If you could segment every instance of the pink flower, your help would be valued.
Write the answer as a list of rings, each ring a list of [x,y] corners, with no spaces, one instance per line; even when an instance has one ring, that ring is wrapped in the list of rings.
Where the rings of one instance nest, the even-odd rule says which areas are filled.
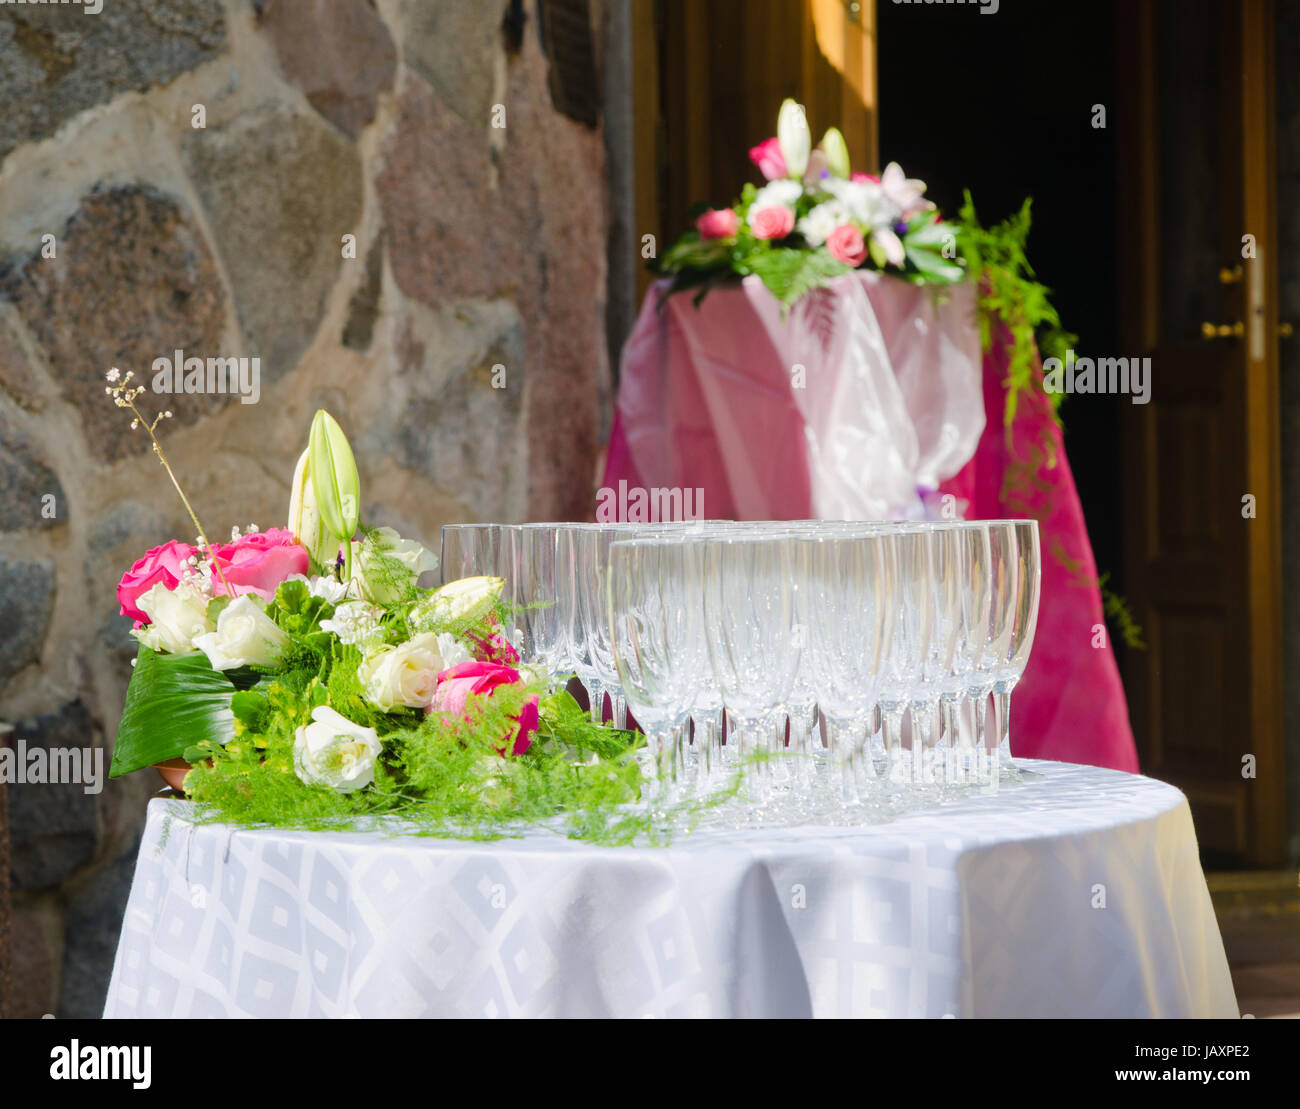
[[[859,184],[868,183],[880,184],[881,178],[861,172],[853,172],[850,177],[850,182]]]
[[[136,604],[136,599],[155,585],[160,583],[170,590],[176,587],[187,567],[185,562],[196,553],[196,548],[174,540],[161,546],[151,549],[124,574],[117,588],[117,596],[122,614],[130,617],[139,625],[148,623],[149,618]]]
[[[486,622],[488,630],[485,635],[477,635],[471,632],[466,635],[473,646],[472,651],[478,661],[508,666],[518,666],[520,659],[518,653],[502,632],[495,616],[489,615]]]
[[[793,231],[795,220],[793,211],[782,205],[774,205],[759,209],[750,213],[749,222],[756,238],[761,239],[780,239],[786,237]]]
[[[750,149],[749,155],[767,180],[785,178],[788,174],[783,154],[777,137],[773,137]]]
[[[734,209],[709,209],[698,217],[695,225],[702,239],[712,239],[729,238],[735,235],[738,227],[738,217]]]
[[[860,266],[867,257],[867,248],[861,232],[851,224],[842,224],[833,230],[827,239],[827,246],[830,253],[835,259],[846,265],[854,267]]]
[[[521,676],[517,670],[489,662],[473,661],[462,663],[438,674],[437,686],[429,712],[436,712],[445,717],[463,715],[470,696],[490,696],[496,688],[521,682]],[[518,717],[513,718],[519,727],[514,733],[511,754],[520,755],[527,751],[539,726],[539,698],[534,695],[527,699]],[[508,741],[513,737],[508,733],[502,739]],[[505,750],[498,750],[504,758]]]
[[[923,197],[926,187],[925,182],[918,179],[908,179],[898,163],[892,161],[886,167],[880,180],[881,187],[886,197],[896,205],[905,218],[918,211],[933,209],[935,205]]]
[[[216,545],[213,552],[233,592],[240,595],[253,593],[266,600],[273,598],[277,585],[295,574],[308,574],[309,556],[305,548],[299,544],[291,531],[274,527],[265,532],[249,533],[230,543]],[[215,595],[224,595],[226,591],[220,575],[213,571],[213,587]]]

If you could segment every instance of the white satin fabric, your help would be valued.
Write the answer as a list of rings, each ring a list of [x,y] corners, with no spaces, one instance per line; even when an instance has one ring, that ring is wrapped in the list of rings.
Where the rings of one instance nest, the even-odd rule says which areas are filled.
[[[663,284],[650,294],[624,349],[618,407],[630,455],[642,480],[651,487],[707,486],[721,473],[741,519],[789,518],[788,511],[808,512],[802,472],[806,469],[813,517],[828,519],[910,518],[924,515],[921,493],[955,474],[973,456],[985,425],[981,359],[972,288],[966,284],[938,291],[864,271],[842,275],[784,309],[756,276],[711,292],[696,306],[689,292],[661,299]]]
[[[1235,996],[1201,868],[1186,798],[1173,787],[1142,777],[1089,767],[1039,762],[1040,778],[1002,792],[864,827],[700,832],[665,848],[599,848],[540,831],[490,844],[353,833],[292,833],[191,825],[183,803],[152,801],[105,1009],[105,1017],[586,1016],[1236,1017]]]

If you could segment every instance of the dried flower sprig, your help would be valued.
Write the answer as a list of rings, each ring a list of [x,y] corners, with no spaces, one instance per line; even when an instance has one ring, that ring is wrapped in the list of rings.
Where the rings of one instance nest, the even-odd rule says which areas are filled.
[[[110,396],[117,407],[129,409],[133,416],[130,426],[131,431],[143,427],[151,440],[153,451],[166,471],[192,520],[195,526],[203,552],[225,587],[227,595],[233,598],[237,595],[226,578],[212,546],[197,516],[168,461],[155,432],[162,420],[173,418],[172,410],[164,410],[149,421],[137,406],[136,399],[147,390],[143,385],[130,386],[130,382],[134,375],[132,371],[127,371],[124,376],[117,367],[113,367],[106,374],[107,385],[104,391]]]

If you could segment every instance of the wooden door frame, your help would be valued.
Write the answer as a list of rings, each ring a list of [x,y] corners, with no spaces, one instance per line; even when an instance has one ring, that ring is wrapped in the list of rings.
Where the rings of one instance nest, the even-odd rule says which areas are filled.
[[[1259,866],[1283,862],[1286,850],[1286,779],[1282,692],[1282,495],[1277,290],[1276,169],[1271,0],[1243,0],[1233,97],[1238,119],[1207,122],[1238,136],[1242,175],[1243,234],[1254,234],[1258,255],[1244,264],[1242,318],[1246,325],[1242,428],[1231,429],[1245,454],[1246,492],[1255,495],[1256,518],[1243,521],[1242,562],[1237,568],[1250,600],[1244,618],[1249,684],[1243,728],[1256,761],[1249,826],[1243,830],[1248,862]],[[1122,269],[1119,290],[1122,346],[1146,354],[1160,342],[1160,264],[1158,235],[1156,17],[1155,0],[1134,0],[1118,24],[1117,60],[1121,83],[1118,122],[1121,171],[1118,175],[1120,257],[1136,255],[1136,265]],[[1144,407],[1125,413],[1124,470],[1146,485],[1125,498],[1125,546],[1129,582],[1141,582],[1144,561],[1155,543],[1155,468],[1145,465],[1146,453],[1155,449],[1153,413]],[[1149,738],[1148,713],[1160,711],[1141,681],[1132,680],[1143,660],[1130,653],[1128,669],[1134,722],[1143,754]]]

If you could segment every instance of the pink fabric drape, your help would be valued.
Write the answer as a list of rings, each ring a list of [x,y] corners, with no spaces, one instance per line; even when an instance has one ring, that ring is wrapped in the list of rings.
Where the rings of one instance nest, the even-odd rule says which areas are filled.
[[[620,392],[604,473],[602,503],[619,503],[618,488],[701,489],[703,517],[738,519],[799,519],[813,516],[819,476],[809,464],[810,441],[804,413],[816,410],[816,402],[794,394],[789,349],[800,345],[798,320],[788,321],[795,337],[786,337],[765,291],[751,279],[738,288],[718,290],[695,309],[688,294],[674,295],[660,309],[653,289],[623,352]],[[1030,662],[1012,700],[1013,754],[1137,771],[1137,760],[1125,699],[1105,624],[1091,547],[1061,435],[1043,393],[1024,394],[1009,449],[1003,425],[1007,355],[1000,341],[982,358],[984,424],[969,462],[939,486],[963,502],[968,520],[1032,516],[1040,521],[1043,577],[1038,626]],[[918,368],[935,352],[960,346],[948,314],[937,327],[916,326],[918,348],[909,349],[906,324],[928,311],[916,288],[877,279],[864,282],[878,329],[920,441],[920,457],[942,438],[925,427],[934,409],[916,410],[916,397],[928,396]],[[934,394],[934,405],[948,405],[944,423],[974,440],[972,414],[955,411],[954,397],[979,403],[959,382]],[[958,364],[949,357],[942,363],[945,376]],[[806,388],[816,390],[819,380],[811,374]]]
[[[1009,447],[1002,418],[1006,395],[1007,349],[1000,338],[984,357],[984,398],[989,418],[974,457],[957,475],[943,483],[940,490],[968,503],[963,515],[969,519],[1032,517],[1039,521],[1042,562],[1041,600],[1035,640],[1025,673],[1012,698],[1012,754],[1138,772],[1138,762],[1126,701],[1103,612],[1095,562],[1059,426],[1052,420],[1050,400],[1041,392],[1022,391]]]

